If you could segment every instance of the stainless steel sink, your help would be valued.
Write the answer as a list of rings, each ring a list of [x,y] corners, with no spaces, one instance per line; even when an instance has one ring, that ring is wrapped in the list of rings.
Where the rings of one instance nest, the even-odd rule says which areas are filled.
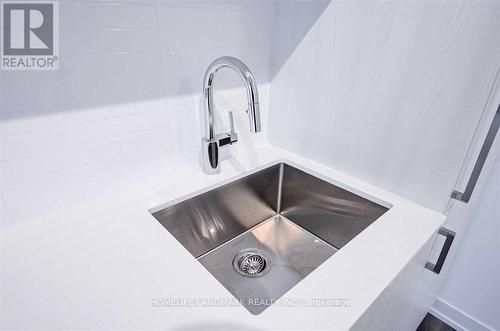
[[[388,208],[345,190],[285,163],[279,163],[178,203],[161,205],[150,210],[153,216],[228,290],[253,314],[259,314],[387,211]]]

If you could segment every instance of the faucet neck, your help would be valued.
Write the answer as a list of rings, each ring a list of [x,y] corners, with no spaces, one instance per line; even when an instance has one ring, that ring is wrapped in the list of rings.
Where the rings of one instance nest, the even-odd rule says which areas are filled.
[[[215,127],[215,111],[213,103],[213,85],[216,72],[221,68],[225,67],[233,69],[243,80],[246,88],[248,104],[248,111],[251,132],[260,132],[261,128],[260,119],[260,108],[256,82],[251,72],[245,64],[236,58],[227,56],[216,58],[209,66],[205,74],[203,87],[206,130],[206,138],[211,141],[216,136]]]

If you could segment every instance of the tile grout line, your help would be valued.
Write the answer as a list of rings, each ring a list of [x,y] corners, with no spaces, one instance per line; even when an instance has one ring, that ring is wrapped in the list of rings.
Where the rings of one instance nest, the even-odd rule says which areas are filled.
[[[165,52],[163,46],[162,32],[160,18],[160,13],[159,0],[154,0],[154,6],[156,21],[156,32],[158,37],[161,66],[161,77],[163,85],[164,99],[166,109],[167,113],[168,122],[169,126],[172,126],[172,116],[171,111],[168,107],[167,83],[166,71]],[[175,161],[173,155],[174,145],[173,141],[174,141],[172,130],[169,130],[170,142],[170,147],[169,160],[170,164],[174,165]]]

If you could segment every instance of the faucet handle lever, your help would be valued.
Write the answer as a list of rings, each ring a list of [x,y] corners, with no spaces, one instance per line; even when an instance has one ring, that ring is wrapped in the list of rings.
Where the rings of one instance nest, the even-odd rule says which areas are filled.
[[[234,129],[233,112],[231,111],[229,111],[228,114],[229,119],[230,133],[234,133],[235,132]]]
[[[237,134],[234,129],[234,127],[233,112],[231,111],[228,112],[229,121],[230,133],[229,131],[230,141],[231,144],[236,143],[238,139]]]

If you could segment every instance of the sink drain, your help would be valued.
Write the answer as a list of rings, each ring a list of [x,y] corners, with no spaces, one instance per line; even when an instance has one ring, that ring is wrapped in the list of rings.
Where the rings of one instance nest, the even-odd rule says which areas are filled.
[[[260,277],[264,275],[270,270],[271,266],[271,260],[269,255],[265,251],[258,249],[251,248],[240,251],[234,256],[233,261],[233,269],[241,275],[246,277],[253,278]]]

